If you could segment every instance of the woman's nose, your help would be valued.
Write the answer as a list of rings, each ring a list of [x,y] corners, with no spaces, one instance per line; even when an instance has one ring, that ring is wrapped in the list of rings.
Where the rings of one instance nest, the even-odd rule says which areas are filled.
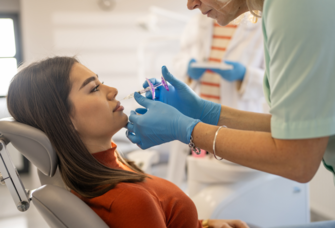
[[[107,99],[110,100],[111,100],[115,99],[116,95],[117,97],[118,91],[117,89],[112,87],[108,87]]]
[[[193,10],[199,7],[200,7],[201,3],[201,1],[199,0],[188,0],[187,6],[189,10]]]

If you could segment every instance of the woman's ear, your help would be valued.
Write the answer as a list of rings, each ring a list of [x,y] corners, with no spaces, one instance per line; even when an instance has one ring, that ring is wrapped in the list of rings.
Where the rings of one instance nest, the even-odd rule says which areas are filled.
[[[76,122],[74,118],[72,118],[71,114],[70,117],[71,123],[69,123],[71,127],[72,124],[74,130],[77,131],[78,129],[76,125]]]
[[[71,122],[69,123],[70,127],[72,125],[74,130],[77,131],[78,131],[77,125],[74,117],[75,113],[75,111],[73,107],[72,103],[70,103],[70,107],[69,116]]]

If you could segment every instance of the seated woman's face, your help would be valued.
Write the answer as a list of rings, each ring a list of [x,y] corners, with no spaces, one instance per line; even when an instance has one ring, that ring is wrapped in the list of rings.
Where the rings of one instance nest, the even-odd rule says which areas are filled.
[[[116,96],[118,93],[117,89],[100,83],[97,75],[80,63],[75,63],[72,68],[70,74],[70,81],[72,85],[69,96],[70,105],[71,105],[70,117],[75,128],[83,141],[88,140],[110,140],[114,134],[127,124],[128,120],[127,114],[123,113],[123,108],[120,104],[120,102],[116,100]]]

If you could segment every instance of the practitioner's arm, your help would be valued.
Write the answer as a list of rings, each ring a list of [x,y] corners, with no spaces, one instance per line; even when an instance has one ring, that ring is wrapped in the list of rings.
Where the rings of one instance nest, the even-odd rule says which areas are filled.
[[[243,130],[250,130],[257,131],[270,132],[271,130],[270,122],[271,120],[271,115],[269,114],[258,113],[243,111],[224,106],[222,104],[221,109],[219,121],[217,125],[220,126],[224,125],[228,127],[229,128]]]
[[[278,175],[300,182],[307,182],[311,180],[318,168],[322,158],[328,142],[328,137],[294,140],[283,140],[273,138],[269,132],[253,131],[239,130],[227,128],[221,128],[217,136],[216,143],[216,155],[228,160],[251,168]],[[202,123],[198,123],[193,130],[192,135],[196,146],[213,153],[213,140],[218,127]],[[250,123],[246,123],[242,126],[247,128],[253,125]],[[256,115],[257,122],[266,122]],[[223,121],[222,123],[229,125],[228,122]],[[235,126],[232,120],[232,126]]]

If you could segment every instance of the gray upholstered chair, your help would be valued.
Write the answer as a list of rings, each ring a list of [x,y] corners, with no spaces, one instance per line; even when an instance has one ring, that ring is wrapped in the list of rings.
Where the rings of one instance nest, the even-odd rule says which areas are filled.
[[[42,131],[27,125],[17,122],[12,118],[0,119],[0,170],[1,174],[0,178],[2,183],[5,183],[10,192],[17,207],[21,211],[25,211],[29,209],[31,200],[40,213],[49,225],[51,227],[63,228],[67,227],[71,228],[78,227],[88,227],[103,228],[108,227],[100,217],[82,201],[74,195],[68,190],[63,182],[57,169],[58,160],[57,156],[48,139]],[[37,167],[39,176],[42,186],[34,190],[26,190],[23,185],[15,168],[10,161],[6,147],[9,142],[28,159],[32,163]]]

